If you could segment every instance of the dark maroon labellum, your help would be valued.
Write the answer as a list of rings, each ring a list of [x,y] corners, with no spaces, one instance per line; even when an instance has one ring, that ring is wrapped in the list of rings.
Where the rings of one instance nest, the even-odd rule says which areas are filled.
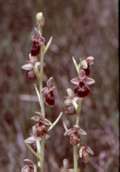
[[[28,71],[27,70],[26,75],[27,80],[34,81],[36,80],[36,76],[33,71]]]
[[[31,55],[34,56],[38,55],[40,51],[40,43],[36,40],[32,41]]]
[[[84,70],[86,75],[89,76],[90,74],[90,67],[88,63],[88,67],[85,69]]]
[[[75,145],[79,144],[80,140],[80,139],[77,135],[73,134],[70,136],[70,144]]]
[[[35,126],[35,133],[34,133],[36,137],[42,137],[46,135],[47,133],[47,127],[44,125],[39,124],[41,123],[37,123]]]
[[[90,93],[90,89],[84,85],[82,87],[78,86],[74,89],[75,94],[79,97],[85,97]]]
[[[34,151],[37,152],[37,148],[35,143],[32,143],[31,146]]]
[[[53,91],[48,92],[45,96],[45,101],[48,105],[53,106],[55,103],[55,99]]]

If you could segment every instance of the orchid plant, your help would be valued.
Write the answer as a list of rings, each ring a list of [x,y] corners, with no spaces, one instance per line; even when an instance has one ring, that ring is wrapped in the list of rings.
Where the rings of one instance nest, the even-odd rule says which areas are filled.
[[[47,44],[46,43],[45,39],[42,34],[42,30],[45,22],[43,14],[41,12],[36,14],[36,26],[34,29],[32,36],[32,46],[29,54],[27,63],[22,66],[22,70],[25,72],[27,79],[33,81],[35,90],[38,98],[38,100],[40,107],[40,111],[35,112],[35,115],[30,119],[33,120],[34,124],[32,128],[32,133],[30,137],[26,139],[25,138],[25,143],[28,148],[31,152],[37,159],[37,166],[30,160],[29,159],[25,159],[24,161],[24,165],[22,169],[22,172],[38,172],[36,171],[44,172],[44,160],[45,154],[44,156],[46,140],[50,137],[49,132],[49,131],[53,129],[59,121],[63,114],[63,112],[60,112],[60,113],[55,121],[53,122],[50,121],[46,118],[45,105],[52,107],[55,105],[55,87],[53,79],[53,77],[51,77],[46,81],[46,85],[47,86],[43,87],[43,82],[45,82],[45,80],[44,75],[45,77],[44,68],[44,59],[48,49],[52,41],[52,36],[49,40]]]
[[[36,158],[37,160],[37,166],[33,161],[29,159],[24,159],[24,165],[21,172],[44,172],[45,168],[44,169],[45,159],[45,147],[46,141],[50,136],[49,132],[54,128],[61,118],[64,113],[66,117],[67,116],[75,116],[75,122],[72,128],[68,128],[68,127],[64,119],[63,121],[63,126],[65,130],[64,136],[69,137],[70,143],[73,147],[73,163],[74,172],[78,172],[80,169],[78,166],[78,157],[82,158],[86,163],[88,160],[89,154],[93,155],[93,151],[89,146],[85,145],[81,145],[81,135],[87,135],[86,131],[81,128],[79,124],[80,120],[80,114],[82,103],[85,97],[88,96],[91,90],[91,85],[95,83],[94,79],[90,78],[90,67],[94,62],[94,57],[90,56],[83,60],[81,60],[78,64],[73,56],[73,62],[77,73],[77,77],[73,78],[70,82],[74,85],[74,89],[68,88],[67,91],[67,96],[65,97],[64,104],[63,112],[60,113],[55,121],[53,122],[46,118],[46,113],[45,106],[53,107],[55,104],[55,96],[56,98],[55,91],[56,87],[55,86],[53,77],[51,77],[46,81],[45,77],[44,64],[45,64],[44,59],[47,52],[50,46],[52,41],[52,36],[47,43],[42,33],[43,28],[45,21],[43,14],[40,12],[36,14],[36,26],[32,35],[32,46],[29,54],[27,63],[22,66],[22,69],[26,75],[27,79],[31,80],[33,83],[40,107],[40,110],[36,112],[31,118],[33,122],[32,131],[30,136],[26,140],[25,138],[25,143],[27,147]],[[43,88],[43,82],[47,84]]]
[[[94,79],[90,78],[90,67],[94,62],[94,57],[90,56],[83,60],[81,60],[78,64],[73,56],[73,62],[77,73],[77,77],[73,78],[71,81],[71,82],[74,86],[73,90],[70,88],[67,89],[67,96],[65,97],[64,104],[65,105],[64,110],[66,116],[74,116],[75,122],[73,126],[73,127],[68,129],[67,125],[64,120],[63,123],[63,124],[65,131],[64,136],[68,136],[69,138],[70,143],[73,147],[73,156],[74,172],[78,172],[80,171],[80,167],[78,167],[78,160],[79,156],[85,163],[88,162],[89,156],[94,154],[91,148],[85,144],[86,145],[81,145],[81,135],[85,136],[86,134],[87,136],[86,130],[85,132],[82,128],[81,129],[79,124],[80,120],[80,114],[82,103],[85,97],[88,96],[91,90],[90,86],[94,84],[95,83]]]

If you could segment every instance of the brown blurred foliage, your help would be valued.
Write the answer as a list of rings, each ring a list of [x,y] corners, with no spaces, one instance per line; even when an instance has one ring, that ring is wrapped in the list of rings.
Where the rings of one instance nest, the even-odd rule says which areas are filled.
[[[95,172],[118,172],[118,158],[119,154],[118,141],[118,8],[118,0],[102,0],[98,1],[94,0],[71,0],[67,1],[61,0],[46,0],[42,1],[22,0],[10,0],[4,1],[0,0],[0,63],[0,75],[0,134],[0,172],[19,172],[23,164],[23,159],[27,157],[32,157],[28,150],[26,148],[23,141],[29,134],[31,126],[30,116],[38,109],[38,104],[35,102],[27,102],[21,101],[20,97],[22,94],[35,95],[32,83],[26,81],[21,70],[21,66],[27,59],[30,46],[30,38],[31,32],[34,26],[34,17],[37,12],[42,10],[44,12],[46,19],[46,24],[44,28],[44,34],[47,40],[52,35],[54,39],[46,58],[46,72],[48,76],[52,76],[55,78],[57,87],[59,91],[59,95],[56,107],[51,110],[48,109],[49,117],[52,121],[56,118],[61,109],[64,96],[66,94],[65,89],[71,86],[69,80],[75,76],[75,70],[73,66],[71,57],[74,56],[77,58],[91,55],[95,57],[95,63],[92,72],[96,82],[91,95],[85,99],[81,116],[81,127],[87,130],[88,134],[86,142],[91,146],[95,153],[89,164],[85,166],[82,162],[79,162],[83,172]],[[72,148],[69,144],[67,139],[63,135],[64,130],[63,129],[61,121],[58,126],[53,131],[46,147],[46,172],[57,172],[62,165],[63,158],[68,158],[72,166]]]

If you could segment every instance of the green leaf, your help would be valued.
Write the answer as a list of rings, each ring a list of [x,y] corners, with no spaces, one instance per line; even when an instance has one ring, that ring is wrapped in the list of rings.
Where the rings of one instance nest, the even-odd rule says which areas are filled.
[[[47,43],[47,44],[44,49],[44,55],[46,53],[52,42],[53,38],[52,36],[51,36],[48,42]]]
[[[73,62],[76,70],[77,72],[78,74],[79,72],[79,67],[74,57],[72,57]]]

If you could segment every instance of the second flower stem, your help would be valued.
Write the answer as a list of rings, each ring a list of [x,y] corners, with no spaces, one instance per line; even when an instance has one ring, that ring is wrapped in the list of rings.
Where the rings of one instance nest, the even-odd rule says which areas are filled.
[[[74,172],[78,172],[78,154],[77,145],[74,145],[73,148],[73,152],[74,166]]]
[[[42,92],[43,86],[43,77],[44,73],[43,71],[44,61],[44,57],[43,48],[45,47],[41,47],[41,51],[39,56],[40,60],[40,74],[38,80],[39,89],[35,88],[39,98],[40,107],[41,113],[43,116],[44,118],[45,116],[45,110],[43,96]],[[45,140],[43,137],[41,141],[39,140],[36,141],[37,151],[37,153],[39,157],[38,166],[40,170],[40,172],[44,172],[44,152],[45,144]]]
[[[77,145],[74,145],[73,148],[73,154],[74,168],[74,172],[78,172],[78,149]],[[76,113],[76,118],[75,125],[78,125],[79,127],[80,115],[82,101],[81,99],[77,112]]]

